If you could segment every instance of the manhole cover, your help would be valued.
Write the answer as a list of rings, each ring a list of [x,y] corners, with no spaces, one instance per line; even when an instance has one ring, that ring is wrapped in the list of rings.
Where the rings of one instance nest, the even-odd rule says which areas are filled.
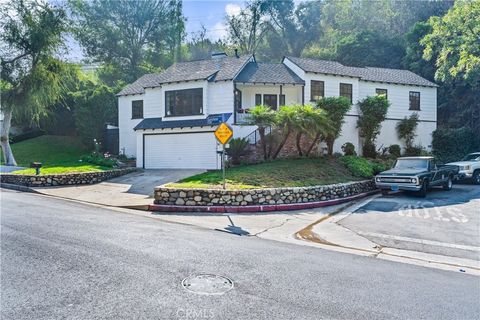
[[[232,280],[226,277],[210,274],[201,274],[197,275],[192,275],[182,280],[182,286],[188,291],[199,294],[210,295],[217,295],[225,293],[233,288],[234,285]]]

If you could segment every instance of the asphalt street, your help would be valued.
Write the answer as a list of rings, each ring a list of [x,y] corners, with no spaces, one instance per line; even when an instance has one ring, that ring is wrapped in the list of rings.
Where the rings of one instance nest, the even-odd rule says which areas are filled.
[[[420,198],[414,195],[402,192],[376,198],[339,222],[343,226],[359,234],[380,245],[394,248],[411,250],[476,260],[480,260],[480,186],[471,184],[455,184],[450,192],[439,189],[434,189],[429,191],[426,198]]]
[[[1,319],[8,319],[463,319],[478,319],[480,315],[480,278],[463,273],[427,268],[250,237],[240,236],[178,224],[161,222],[147,217],[31,194],[1,190]],[[227,276],[234,281],[234,288],[222,295],[201,295],[185,290],[181,284],[184,278],[196,273],[204,273]]]

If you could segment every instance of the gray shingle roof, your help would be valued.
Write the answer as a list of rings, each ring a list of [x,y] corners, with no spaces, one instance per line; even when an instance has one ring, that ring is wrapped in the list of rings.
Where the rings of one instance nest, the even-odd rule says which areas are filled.
[[[181,120],[173,120],[165,121],[161,118],[147,118],[141,121],[133,130],[146,129],[158,129],[181,128],[192,127],[215,126],[222,122],[226,122],[231,117],[232,113],[224,113],[222,114],[212,114],[203,119]]]
[[[249,83],[266,83],[289,84],[304,84],[304,81],[292,71],[288,67],[282,63],[265,63],[249,62],[245,67],[234,80],[238,82]]]
[[[299,67],[306,72],[319,73],[355,77],[365,81],[385,82],[386,83],[426,86],[436,87],[436,84],[408,70],[382,68],[368,67],[361,68],[345,66],[338,62],[325,60],[306,58],[290,57],[286,57],[287,58]]]
[[[157,74],[148,74],[143,76],[131,84],[127,85],[118,95],[143,94],[145,88],[162,86],[162,84],[183,81],[204,80],[208,79],[214,81],[232,80],[241,70],[244,65],[251,59],[252,55],[246,55],[238,58],[234,57],[228,57],[194,61],[178,63],[171,66],[161,73]]]

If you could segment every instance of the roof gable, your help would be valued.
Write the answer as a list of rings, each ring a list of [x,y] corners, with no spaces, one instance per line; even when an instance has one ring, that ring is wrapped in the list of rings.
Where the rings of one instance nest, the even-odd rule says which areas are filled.
[[[269,63],[249,62],[242,70],[234,80],[237,82],[250,83],[265,83],[288,84],[304,84],[305,82],[297,75],[284,64],[282,63]]]

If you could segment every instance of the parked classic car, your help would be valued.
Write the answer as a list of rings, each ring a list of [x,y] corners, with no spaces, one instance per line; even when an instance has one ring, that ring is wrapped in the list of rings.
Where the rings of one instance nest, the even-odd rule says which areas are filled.
[[[448,163],[448,165],[455,165],[459,167],[459,171],[458,178],[459,180],[470,179],[472,180],[474,184],[480,184],[480,152],[474,152],[476,153],[471,153],[467,155],[460,161],[456,162]]]
[[[452,165],[437,165],[433,157],[402,157],[397,159],[393,168],[389,170],[382,172],[375,177],[376,186],[381,189],[382,194],[386,195],[390,191],[396,191],[400,190],[417,192],[420,196],[425,197],[428,188],[436,186],[442,186],[444,190],[451,190],[452,186],[452,182],[456,177],[459,170],[458,166]]]

